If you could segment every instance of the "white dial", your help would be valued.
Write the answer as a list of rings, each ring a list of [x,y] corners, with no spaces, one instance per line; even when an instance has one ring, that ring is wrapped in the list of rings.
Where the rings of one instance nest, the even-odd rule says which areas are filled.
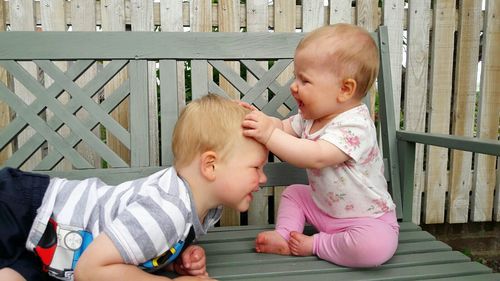
[[[64,242],[67,248],[71,249],[71,250],[75,251],[81,247],[83,240],[82,236],[76,231],[71,231],[66,234],[64,238]]]

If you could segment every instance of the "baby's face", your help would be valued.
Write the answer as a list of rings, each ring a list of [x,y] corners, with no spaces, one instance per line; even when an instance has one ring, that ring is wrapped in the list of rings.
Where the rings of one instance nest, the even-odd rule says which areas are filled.
[[[238,142],[223,163],[218,164],[216,168],[217,172],[217,188],[216,195],[221,203],[226,206],[241,212],[247,211],[253,198],[252,193],[259,190],[259,185],[266,182],[267,178],[263,171],[263,167],[267,162],[268,151],[263,145],[250,138],[245,137]]]
[[[313,44],[297,51],[294,60],[295,81],[290,86],[291,93],[297,102],[300,112],[304,119],[315,120],[326,118],[332,115],[337,114],[340,110],[337,103],[337,96],[341,90],[341,85],[340,80],[328,64],[324,60],[324,56],[317,54],[317,49]]]

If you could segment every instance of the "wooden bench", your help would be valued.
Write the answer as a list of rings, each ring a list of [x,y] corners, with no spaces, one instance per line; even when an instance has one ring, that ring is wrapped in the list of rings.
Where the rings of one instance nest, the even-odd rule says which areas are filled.
[[[288,89],[290,82],[280,83],[278,77],[292,61],[295,48],[303,33],[206,33],[96,32],[88,33],[66,32],[2,32],[0,36],[0,65],[15,78],[6,84],[0,82],[0,101],[7,104],[16,115],[0,132],[0,149],[15,151],[1,166],[21,167],[63,177],[80,178],[96,176],[111,184],[144,176],[171,164],[170,142],[172,129],[184,100],[184,73],[190,78],[192,99],[210,92],[227,96],[221,83],[215,83],[208,74],[216,70],[241,94],[241,99],[254,104],[266,113],[283,118],[297,111]],[[397,212],[401,227],[400,242],[395,256],[383,266],[371,269],[354,269],[337,266],[313,257],[297,257],[254,253],[254,240],[257,233],[265,229],[272,229],[273,225],[257,225],[215,228],[198,242],[206,249],[209,274],[220,280],[426,280],[500,280],[500,274],[493,274],[491,269],[452,249],[411,222],[413,187],[413,170],[415,142],[500,156],[500,142],[458,137],[398,131],[394,115],[387,34],[385,26],[373,35],[380,47],[381,67],[378,80],[379,110],[382,146],[386,163],[386,173],[391,193],[398,206]],[[285,186],[290,184],[307,182],[304,171],[279,162],[267,164],[268,186]],[[109,113],[124,101],[128,99],[129,117],[128,128],[122,126]],[[100,135],[104,131],[114,136],[128,152],[128,158],[110,148]],[[156,64],[159,69],[159,101],[155,95],[148,76]],[[74,168],[70,171],[54,171],[63,158]],[[121,82],[111,90],[103,86],[115,76],[121,76]],[[243,75],[223,62],[227,60],[242,63]],[[34,65],[23,61],[34,62],[46,77],[43,85],[38,81]],[[92,72],[95,77],[87,83],[75,83],[86,72]],[[250,86],[242,76],[257,76],[258,81]],[[99,156],[98,161],[92,162],[89,151]],[[272,61],[264,66],[258,61]],[[267,92],[267,99],[260,97],[263,92]],[[104,89],[105,95],[95,102]],[[86,143],[88,148],[81,148],[80,143]],[[104,163],[108,168],[96,167]],[[313,229],[307,228],[306,232],[313,233]],[[96,137],[95,127],[100,128]],[[32,132],[23,132],[32,127]]]

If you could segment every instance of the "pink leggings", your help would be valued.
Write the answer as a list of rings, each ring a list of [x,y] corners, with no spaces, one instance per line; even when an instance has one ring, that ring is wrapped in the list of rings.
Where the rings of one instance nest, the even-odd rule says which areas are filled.
[[[311,224],[320,232],[313,235],[313,253],[320,258],[339,265],[350,267],[372,267],[381,265],[392,257],[396,250],[398,243],[399,226],[394,210],[377,218],[352,218],[344,219],[331,217],[316,206],[311,196],[310,185],[290,185],[282,194],[277,218],[276,231],[288,241],[291,231],[296,231],[302,233],[306,222]]]

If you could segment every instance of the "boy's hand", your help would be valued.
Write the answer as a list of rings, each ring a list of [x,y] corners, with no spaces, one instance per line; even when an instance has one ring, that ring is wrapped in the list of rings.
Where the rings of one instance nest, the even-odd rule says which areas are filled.
[[[206,256],[203,248],[199,246],[195,245],[190,245],[182,252],[181,257],[177,259],[177,260],[174,264],[174,268],[177,273],[182,275],[203,276],[208,277],[208,274],[206,270]]]
[[[270,117],[259,111],[253,111],[246,115],[242,124],[243,128],[243,135],[255,138],[259,142],[265,145],[271,136],[274,129],[282,122],[275,118]]]

